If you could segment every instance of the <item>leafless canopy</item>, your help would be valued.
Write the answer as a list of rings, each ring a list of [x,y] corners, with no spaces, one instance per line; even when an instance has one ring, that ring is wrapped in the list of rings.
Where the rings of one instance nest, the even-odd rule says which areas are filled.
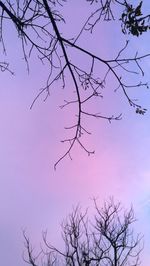
[[[39,265],[52,266],[66,265],[75,266],[124,266],[136,266],[140,264],[139,256],[142,249],[142,243],[140,235],[135,236],[133,232],[133,224],[135,221],[134,213],[132,208],[128,211],[124,211],[120,203],[114,203],[113,199],[111,199],[107,202],[105,202],[103,208],[100,209],[95,201],[95,206],[96,214],[91,221],[88,218],[87,211],[83,213],[79,207],[75,208],[72,213],[67,217],[69,218],[62,223],[62,235],[65,247],[66,248],[62,251],[53,246],[48,242],[46,233],[43,233],[44,248],[42,246],[40,253],[36,256],[31,245],[29,238],[24,233],[26,252],[26,256],[24,253],[24,260],[32,266],[41,266]]]
[[[71,157],[71,151],[76,142],[89,155],[95,152],[90,150],[84,145],[82,136],[85,134],[90,134],[89,130],[85,128],[84,121],[85,117],[104,119],[109,121],[121,119],[121,113],[115,116],[112,114],[108,116],[100,113],[96,113],[88,107],[87,103],[89,103],[94,99],[103,99],[103,90],[107,84],[107,79],[110,74],[116,83],[115,92],[118,88],[122,91],[122,95],[126,98],[129,105],[135,108],[136,112],[140,114],[144,114],[146,110],[139,104],[130,98],[129,89],[143,86],[148,87],[147,83],[142,82],[142,78],[144,71],[140,63],[145,58],[150,54],[140,55],[136,52],[132,57],[128,57],[125,51],[129,44],[128,40],[120,51],[116,51],[115,58],[107,60],[79,45],[78,41],[84,31],[93,32],[96,25],[103,20],[108,21],[115,20],[115,15],[114,11],[116,7],[122,8],[122,12],[118,18],[122,25],[122,30],[124,34],[131,34],[137,37],[149,29],[149,15],[142,16],[142,2],[135,7],[126,1],[122,0],[85,0],[91,7],[92,12],[81,29],[78,35],[74,37],[70,36],[70,39],[66,38],[60,31],[60,23],[64,23],[65,19],[59,12],[60,7],[65,6],[65,0],[28,0],[18,1],[7,0],[5,1],[0,1],[0,40],[2,44],[4,53],[6,52],[4,36],[5,23],[12,23],[15,25],[18,37],[22,43],[22,48],[25,61],[29,70],[29,58],[33,55],[35,51],[40,61],[48,65],[49,71],[45,87],[41,88],[39,93],[35,98],[31,106],[32,107],[41,94],[45,94],[45,100],[50,94],[50,89],[54,83],[60,80],[64,89],[66,85],[66,76],[69,75],[72,81],[71,89],[75,91],[73,99],[65,100],[61,108],[72,105],[76,106],[75,116],[77,122],[65,128],[70,131],[71,136],[61,141],[68,144],[66,151],[55,164],[55,168],[60,161],[67,156]],[[79,57],[81,53],[89,60],[89,66],[82,67],[74,61],[75,57]],[[131,74],[137,74],[141,75],[141,80],[137,83],[128,84],[127,80]],[[105,74],[101,77],[96,74],[95,70],[98,64],[100,68],[104,66],[106,70]],[[0,63],[1,70],[9,69],[7,63]],[[74,58],[71,55],[70,51],[74,51]]]

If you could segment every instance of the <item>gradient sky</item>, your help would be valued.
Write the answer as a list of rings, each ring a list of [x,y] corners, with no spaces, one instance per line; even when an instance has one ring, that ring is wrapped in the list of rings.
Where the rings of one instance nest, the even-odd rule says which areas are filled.
[[[71,210],[73,205],[80,203],[83,207],[92,206],[91,197],[99,197],[100,204],[111,195],[128,207],[133,204],[138,221],[135,229],[145,235],[145,246],[142,259],[142,265],[147,266],[150,259],[149,251],[150,247],[150,154],[150,110],[143,116],[136,115],[133,109],[130,107],[120,91],[113,98],[109,98],[110,92],[107,86],[105,94],[109,96],[101,106],[102,110],[117,113],[123,112],[123,120],[110,124],[106,121],[98,120],[91,120],[87,123],[93,135],[85,139],[87,145],[96,150],[95,155],[89,157],[77,146],[72,153],[72,161],[66,158],[58,166],[54,172],[54,164],[65,149],[60,140],[67,134],[63,128],[71,121],[72,113],[69,109],[63,111],[58,108],[69,93],[67,87],[65,91],[55,86],[51,92],[51,97],[44,103],[40,98],[31,111],[29,107],[39,89],[44,83],[47,71],[35,58],[31,60],[30,75],[26,70],[26,66],[22,59],[20,44],[15,37],[15,30],[8,28],[6,32],[7,57],[12,68],[15,72],[15,76],[5,73],[1,73],[0,100],[0,130],[1,134],[0,143],[0,211],[1,216],[0,223],[0,251],[1,265],[5,266],[12,265],[25,265],[21,256],[24,249],[22,229],[26,229],[34,245],[38,247],[40,243],[42,230],[48,229],[49,240],[57,245],[60,238],[60,224],[62,220]],[[101,54],[105,58],[116,56],[116,49],[121,49],[125,42],[125,37],[121,34],[119,26],[115,21],[111,24],[105,24],[95,29],[95,35],[89,37],[89,42],[87,42],[87,33],[79,40],[79,44]],[[66,24],[63,30],[65,36],[72,36],[77,33],[82,21],[83,13],[91,12],[83,2],[78,0],[65,2],[63,11],[66,15]],[[137,49],[143,54],[149,50],[150,37],[148,33],[140,38],[131,38],[131,53]],[[136,91],[136,95],[144,106],[150,109],[149,99],[150,95],[149,90]],[[145,79],[149,79],[150,60],[144,60]],[[74,23],[74,28],[68,27]],[[145,11],[146,5],[149,1],[145,1]],[[78,24],[76,20],[78,16]]]

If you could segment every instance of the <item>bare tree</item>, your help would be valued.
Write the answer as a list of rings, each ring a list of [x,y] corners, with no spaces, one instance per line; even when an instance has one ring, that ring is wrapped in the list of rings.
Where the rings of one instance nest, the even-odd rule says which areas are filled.
[[[85,23],[77,36],[70,36],[70,39],[66,38],[60,31],[60,23],[64,23],[65,19],[59,11],[63,4],[65,9],[65,0],[30,0],[18,1],[7,0],[5,1],[0,1],[0,40],[5,54],[6,50],[4,36],[5,27],[9,23],[14,24],[20,40],[22,44],[22,48],[25,62],[29,71],[29,59],[34,54],[33,51],[36,51],[39,60],[48,66],[49,72],[45,85],[36,96],[31,106],[32,107],[41,94],[45,94],[45,101],[50,94],[50,89],[54,83],[60,80],[64,89],[66,85],[66,76],[70,76],[72,83],[71,88],[74,92],[74,98],[64,101],[61,108],[72,105],[76,106],[75,117],[75,123],[67,127],[69,137],[61,141],[68,144],[66,151],[55,164],[55,168],[60,161],[67,156],[71,157],[71,150],[76,143],[89,155],[95,152],[90,150],[85,146],[82,138],[84,134],[90,134],[90,130],[85,127],[85,117],[104,119],[109,121],[121,119],[121,114],[115,115],[102,115],[99,111],[95,113],[87,104],[94,99],[103,99],[103,90],[107,85],[107,79],[110,75],[115,81],[115,86],[114,91],[120,89],[128,104],[134,108],[138,114],[144,114],[147,110],[135,101],[131,99],[129,91],[132,88],[143,87],[148,87],[148,84],[142,80],[144,72],[141,61],[150,55],[150,54],[139,55],[136,51],[133,56],[128,56],[126,51],[129,41],[126,41],[125,45],[117,52],[115,58],[109,59],[101,58],[99,54],[95,54],[78,44],[78,40],[85,31],[94,32],[94,27],[103,21],[101,20],[110,21],[116,19],[120,20],[123,34],[131,34],[137,37],[149,30],[149,24],[150,14],[142,15],[142,1],[136,7],[124,0],[86,0],[87,4],[91,4],[92,14],[86,19]],[[73,59],[79,58],[82,53],[89,62],[88,68],[86,64],[82,66]],[[139,74],[140,78],[137,83],[128,83],[128,78],[133,74]],[[97,76],[96,71],[97,66],[106,68],[102,76]],[[114,9],[118,6],[122,9],[121,14],[117,18]],[[4,69],[2,64],[1,69]]]
[[[47,234],[43,233],[44,248],[42,247],[38,255],[34,253],[29,239],[24,232],[24,236],[26,249],[26,257],[24,253],[24,260],[28,263],[33,266],[45,265],[46,266],[56,265],[85,266],[107,266],[136,266],[140,264],[140,260],[139,256],[142,249],[142,237],[139,235],[136,236],[133,231],[133,224],[135,221],[134,213],[132,207],[129,211],[123,210],[123,209],[120,203],[115,203],[112,198],[107,202],[105,202],[103,208],[98,207],[96,200],[94,200],[96,213],[93,219],[89,219],[86,211],[83,213],[79,207],[76,207],[73,211],[63,223],[62,226],[62,235],[65,248],[61,251],[49,243],[47,239]]]

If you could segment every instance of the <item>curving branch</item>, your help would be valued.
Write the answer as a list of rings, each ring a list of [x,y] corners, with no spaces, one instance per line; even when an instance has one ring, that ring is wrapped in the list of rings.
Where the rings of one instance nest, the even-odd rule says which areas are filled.
[[[103,98],[103,91],[106,86],[109,74],[115,80],[116,84],[114,91],[122,89],[122,95],[126,98],[129,105],[135,108],[136,113],[141,114],[145,113],[147,109],[144,108],[130,97],[129,89],[140,87],[148,87],[148,84],[143,82],[142,78],[144,71],[140,62],[150,56],[150,54],[140,55],[136,52],[133,57],[127,57],[128,40],[125,44],[125,46],[118,51],[116,57],[112,59],[105,59],[77,44],[78,40],[85,30],[93,31],[95,26],[103,19],[109,21],[115,18],[114,8],[118,5],[123,9],[121,20],[130,33],[133,34],[131,27],[137,25],[141,27],[142,20],[149,19],[149,15],[143,16],[141,12],[142,3],[135,8],[127,3],[127,1],[107,0],[93,1],[95,0],[87,0],[95,9],[85,23],[76,38],[67,39],[60,33],[59,24],[65,22],[65,20],[59,11],[59,7],[66,1],[46,0],[27,0],[23,1],[14,1],[14,4],[10,1],[0,1],[0,39],[5,53],[5,42],[3,37],[4,25],[5,20],[14,24],[18,33],[18,37],[21,41],[24,58],[28,71],[30,66],[29,61],[35,50],[41,63],[45,63],[49,71],[45,86],[39,92],[31,104],[31,108],[42,94],[45,94],[45,101],[50,94],[50,90],[53,84],[59,80],[62,82],[62,87],[66,88],[66,77],[69,73],[72,83],[71,89],[76,92],[74,98],[66,101],[60,106],[61,110],[67,106],[74,105],[76,109],[75,114],[75,123],[64,128],[72,133],[72,136],[61,141],[69,145],[65,152],[54,165],[55,170],[60,161],[62,161],[67,155],[71,160],[71,152],[75,144],[79,145],[88,155],[93,154],[94,150],[90,150],[84,145],[83,138],[85,134],[91,134],[90,130],[84,126],[85,117],[89,117],[99,119],[104,119],[109,122],[121,119],[121,114],[116,115],[112,114],[107,116],[99,111],[97,112],[93,111],[88,104],[97,99],[101,101]],[[82,66],[75,62],[75,58],[80,56],[81,52],[89,63],[89,66]],[[127,84],[128,77],[133,74],[142,76],[138,83]],[[103,66],[106,70],[103,76],[97,76],[95,71],[97,63],[101,69]],[[148,30],[148,26],[141,31],[141,34]],[[3,64],[1,70],[5,69]],[[74,56],[71,56],[73,50]],[[130,17],[130,24],[128,23]]]

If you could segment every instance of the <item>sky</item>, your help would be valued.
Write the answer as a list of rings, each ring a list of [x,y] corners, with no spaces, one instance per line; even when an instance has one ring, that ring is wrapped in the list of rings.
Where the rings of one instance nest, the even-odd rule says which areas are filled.
[[[150,260],[149,249],[150,229],[149,225],[150,215],[150,158],[149,154],[150,146],[150,110],[143,116],[137,115],[134,110],[130,107],[120,91],[115,94],[109,90],[114,81],[110,77],[104,93],[106,100],[101,102],[100,108],[103,113],[107,112],[116,114],[123,113],[122,120],[109,123],[103,120],[91,119],[85,122],[92,133],[90,137],[85,136],[84,140],[90,148],[95,150],[95,155],[88,156],[79,146],[75,146],[71,154],[73,159],[65,158],[54,171],[54,164],[66,149],[60,141],[68,134],[63,128],[71,122],[74,110],[67,108],[62,111],[59,107],[70,94],[71,79],[67,79],[67,86],[64,91],[56,85],[51,90],[51,95],[45,103],[41,97],[30,111],[30,105],[44,83],[48,70],[33,57],[30,62],[30,73],[27,72],[21,51],[21,46],[16,36],[15,29],[7,27],[5,33],[7,52],[7,59],[15,74],[14,76],[5,72],[0,74],[1,79],[0,92],[0,130],[1,134],[0,143],[0,234],[1,238],[0,245],[0,257],[3,266],[14,265],[19,266],[27,265],[23,262],[22,254],[25,249],[22,231],[25,229],[35,247],[39,247],[42,240],[42,231],[47,229],[49,240],[58,246],[61,238],[60,231],[60,223],[72,209],[72,207],[79,203],[85,208],[93,205],[92,198],[97,197],[101,205],[109,196],[113,196],[127,208],[133,205],[137,221],[134,228],[144,236],[145,244],[142,257],[142,266],[147,266]],[[106,23],[96,27],[93,35],[85,32],[78,43],[89,50],[100,54],[104,58],[110,58],[115,57],[117,51],[124,45],[126,37],[121,34],[120,28],[116,21],[110,24]],[[61,29],[66,37],[75,35],[80,28],[84,14],[91,12],[82,1],[68,1],[62,10],[66,18],[66,24]],[[133,54],[137,50],[142,53],[149,52],[149,33],[137,39],[131,38],[129,53]],[[139,98],[139,102],[149,109],[149,90],[144,89],[131,91],[132,96]],[[144,61],[145,79],[149,82],[149,59]],[[147,1],[145,1],[145,10],[147,11]],[[79,62],[85,60],[80,56]],[[96,108],[100,107],[96,101]],[[136,78],[131,75],[132,81]],[[99,73],[99,69],[95,70]]]

